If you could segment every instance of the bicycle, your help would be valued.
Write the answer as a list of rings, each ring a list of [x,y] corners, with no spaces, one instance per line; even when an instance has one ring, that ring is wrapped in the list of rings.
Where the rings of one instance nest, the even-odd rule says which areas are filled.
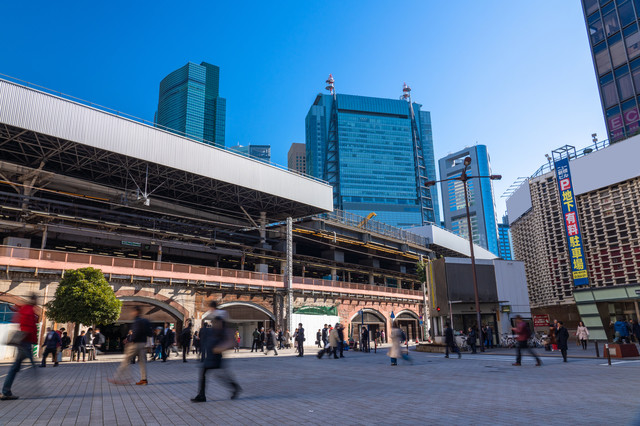
[[[506,348],[513,348],[516,346],[517,342],[514,336],[507,333],[505,333],[500,336],[500,346]]]

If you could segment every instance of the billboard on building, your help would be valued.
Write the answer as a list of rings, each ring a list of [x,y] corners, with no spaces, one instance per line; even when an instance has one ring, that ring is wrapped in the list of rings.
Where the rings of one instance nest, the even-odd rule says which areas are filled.
[[[571,177],[568,158],[564,158],[554,161],[558,186],[559,190],[569,254],[571,259],[572,275],[575,286],[588,285],[589,283],[583,244],[579,223],[576,204]]]

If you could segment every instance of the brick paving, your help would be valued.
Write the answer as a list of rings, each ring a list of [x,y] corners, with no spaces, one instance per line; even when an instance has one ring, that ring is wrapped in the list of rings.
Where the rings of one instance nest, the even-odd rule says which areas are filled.
[[[26,369],[18,374],[12,391],[21,398],[15,401],[0,401],[0,425],[106,425],[229,424],[472,424],[510,425],[523,422],[531,424],[583,424],[635,424],[640,407],[637,396],[640,360],[617,360],[609,367],[603,359],[573,358],[566,364],[556,357],[543,358],[543,367],[534,367],[534,360],[525,356],[522,367],[512,367],[513,357],[496,354],[464,354],[462,359],[444,359],[441,354],[412,352],[413,364],[400,362],[399,366],[391,368],[385,349],[369,354],[346,352],[346,359],[316,359],[315,349],[307,348],[305,358],[292,357],[292,350],[281,351],[279,356],[256,354],[243,349],[239,354],[228,353],[229,365],[244,390],[237,400],[230,400],[228,390],[215,380],[213,372],[209,373],[206,403],[194,404],[189,401],[197,392],[197,364],[193,357],[186,364],[173,355],[168,363],[152,362],[148,364],[149,386],[116,386],[107,382],[118,366],[119,355],[104,355],[97,362],[76,363],[64,362],[58,368]],[[4,380],[10,364],[3,362],[0,366],[0,381]],[[136,381],[139,376],[137,365],[131,368]]]

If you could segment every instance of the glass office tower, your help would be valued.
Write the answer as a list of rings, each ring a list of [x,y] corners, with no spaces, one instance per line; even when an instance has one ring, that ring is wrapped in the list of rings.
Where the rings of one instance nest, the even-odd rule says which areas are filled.
[[[592,55],[609,139],[612,143],[636,134],[640,132],[640,116],[638,106],[640,91],[640,34],[638,17],[640,13],[640,0],[582,0],[583,8]]]
[[[398,227],[420,226],[429,222],[439,223],[437,187],[422,188],[422,194],[418,193],[418,171],[423,181],[436,179],[430,116],[429,112],[420,110],[421,105],[412,103],[415,119],[413,124],[408,101],[338,94],[336,96],[319,94],[316,98],[306,117],[306,140],[307,174],[327,180],[327,158],[334,163],[338,176],[334,193],[334,208],[365,216],[372,212],[377,214],[376,220]],[[336,147],[335,156],[327,152],[332,127],[336,132]],[[412,127],[414,123],[418,143],[414,143]],[[424,163],[424,167],[416,169],[416,161]],[[416,156],[417,144],[421,159]]]
[[[226,99],[219,97],[219,67],[203,62],[199,65],[190,62],[167,76],[160,82],[158,109],[155,116],[155,124],[205,143],[220,146],[225,146],[225,129]]]
[[[510,233],[510,228],[507,214],[502,217],[502,223],[498,223],[499,243],[499,258],[506,260],[512,260],[511,240]]]
[[[498,256],[498,231],[493,184],[489,178],[480,178],[467,181],[471,225],[474,243],[480,245]],[[467,176],[487,176],[491,175],[490,159],[485,145],[476,145],[448,155],[439,160],[440,178],[445,179],[459,177],[464,169],[464,160],[468,155],[473,160],[467,170]],[[443,196],[443,209],[445,228],[462,237],[468,239],[468,227],[466,213],[464,186],[462,182],[457,180],[440,183]]]

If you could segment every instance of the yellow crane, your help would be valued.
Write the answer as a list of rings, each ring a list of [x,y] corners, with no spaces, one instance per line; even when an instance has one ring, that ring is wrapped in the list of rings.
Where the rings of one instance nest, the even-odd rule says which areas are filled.
[[[364,227],[369,220],[378,215],[374,212],[370,212],[358,225],[358,227]]]

